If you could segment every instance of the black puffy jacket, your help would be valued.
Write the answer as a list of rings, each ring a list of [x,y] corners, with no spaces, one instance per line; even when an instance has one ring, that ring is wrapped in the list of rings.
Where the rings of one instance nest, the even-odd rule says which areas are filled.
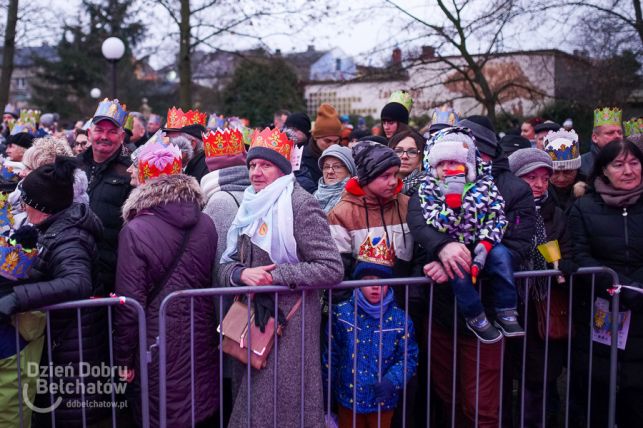
[[[580,267],[599,266],[606,266],[614,270],[618,275],[620,284],[643,287],[643,198],[624,208],[607,205],[599,194],[592,192],[577,200],[571,210],[569,223],[571,228],[574,248],[574,260]],[[640,369],[643,365],[643,295],[636,292],[624,289],[621,293],[621,310],[631,309],[632,313],[628,337],[625,350],[619,350],[618,380],[621,387],[630,387],[643,388],[643,373]],[[577,333],[574,343],[574,351],[580,365],[575,368],[587,372],[589,333],[589,319],[594,298],[591,294],[590,281],[579,281],[578,286],[574,288],[574,320]],[[609,362],[609,347],[594,343],[594,376],[600,381],[607,382]],[[598,276],[595,283],[596,296],[610,300],[606,290],[611,284],[611,280],[604,276]]]
[[[187,164],[185,168],[185,174],[194,177],[199,184],[203,177],[210,172],[205,161],[205,152],[202,150],[196,152],[192,158]]]
[[[132,189],[130,182],[131,178],[126,169],[132,164],[130,158],[124,155],[119,151],[103,163],[94,163],[92,149],[91,147],[78,157],[89,180],[88,192],[90,199],[90,207],[102,222],[104,229],[104,236],[98,243],[99,255],[98,280],[107,293],[112,292],[114,288],[117,258],[118,236],[123,224],[121,216],[121,208]]]
[[[102,226],[100,221],[87,205],[73,203],[69,208],[51,217],[38,226],[40,233],[38,245],[39,253],[30,273],[29,283],[14,287],[19,311],[27,311],[48,305],[88,298],[101,291],[96,289],[92,280],[98,257],[97,240],[102,236]],[[52,347],[51,363],[55,366],[72,366],[77,376],[80,358],[77,310],[57,310],[50,313],[50,335]],[[81,310],[82,360],[92,365],[98,365],[107,359],[107,334],[106,313],[104,309],[93,308]],[[78,426],[82,424],[81,408],[65,406],[67,401],[81,398],[79,394],[63,395],[63,403],[55,410],[57,426]],[[97,421],[105,415],[104,409],[92,409],[86,408],[87,422]],[[47,406],[50,398],[47,394],[37,397],[38,405]],[[85,400],[105,400],[97,395],[85,394]],[[47,362],[48,356],[46,345],[43,351],[43,362]],[[50,423],[51,414],[38,415],[45,416],[45,422]],[[74,380],[65,379],[66,384]]]
[[[318,149],[314,140],[312,138],[304,147],[300,169],[294,173],[298,182],[305,190],[312,194],[317,190],[319,181],[322,176],[322,172],[318,164],[321,154]]]

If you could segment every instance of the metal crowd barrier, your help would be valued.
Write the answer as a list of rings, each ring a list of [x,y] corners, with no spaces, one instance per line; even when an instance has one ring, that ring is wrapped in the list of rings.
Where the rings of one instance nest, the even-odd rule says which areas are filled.
[[[435,422],[436,406],[431,377],[434,291],[438,287],[448,287],[448,285],[436,285],[422,277],[381,280],[344,281],[331,289],[352,289],[369,285],[388,285],[404,293],[405,333],[408,333],[409,309],[409,286],[427,286],[428,297],[425,360],[421,361],[426,369],[426,379],[417,379],[418,387],[425,388],[426,410],[425,421],[413,420],[418,414],[407,415],[407,402],[417,397],[409,397],[406,374],[407,362],[406,346],[408,342],[404,340],[404,387],[395,412],[401,412],[401,418],[397,418],[393,426],[444,426]],[[166,403],[166,383],[167,347],[166,317],[170,306],[180,299],[190,299],[190,333],[201,326],[194,326],[194,299],[217,299],[218,324],[223,320],[225,307],[224,302],[236,295],[248,296],[258,293],[273,293],[276,313],[280,295],[320,292],[322,287],[308,287],[304,289],[292,290],[282,286],[252,287],[218,288],[178,291],[168,294],[160,306],[158,347],[159,351],[159,371],[160,427],[167,426]],[[512,386],[517,382],[521,389],[515,398],[513,388],[508,392],[509,402],[503,388],[505,365],[504,357],[507,339],[501,340],[501,358],[499,374],[498,426],[525,426],[525,383],[527,338],[511,338],[512,343],[523,341],[522,350],[521,378],[512,381]],[[564,426],[568,427],[571,422],[578,422],[578,417],[570,415],[570,399],[572,359],[572,322],[574,294],[578,277],[590,276],[591,285],[591,303],[596,297],[595,279],[597,275],[606,276],[612,286],[618,285],[618,277],[613,270],[605,268],[583,268],[569,277],[568,337],[566,345]],[[257,373],[248,363],[245,370],[247,385],[247,395],[236,397],[246,409],[246,426],[251,427],[251,400],[272,400],[273,412],[273,421],[265,421],[265,426],[283,427],[277,414],[279,395],[277,388],[278,371],[290,368],[276,366],[271,397],[253,395],[251,379]],[[614,427],[616,415],[617,367],[617,322],[612,322],[609,376],[608,427]],[[461,425],[456,422],[458,411],[456,404],[463,398],[457,396],[457,366],[458,352],[457,313],[454,308],[454,327],[453,342],[450,421],[445,424],[452,427]],[[306,311],[319,310],[321,307],[307,308],[305,304],[301,308],[301,374],[293,373],[293,379],[300,375],[301,404],[299,409],[293,408],[292,412],[299,412],[300,426],[304,426],[304,355],[306,344],[304,339]],[[590,411],[592,395],[592,372],[593,354],[592,329],[594,317],[594,305],[588,323],[590,333],[587,383],[586,426],[590,426]],[[219,402],[218,426],[224,427],[224,400],[234,400],[234,397],[224,397],[223,377],[226,360],[219,346]],[[480,396],[480,347],[488,346],[477,341],[476,359],[475,414],[471,423],[479,427],[479,406],[481,401],[489,398]],[[541,425],[546,426],[547,398],[547,379],[550,348],[552,344],[548,336],[544,338],[545,354],[543,381],[542,416]],[[548,292],[552,286],[552,279],[561,274],[555,270],[519,272],[515,274],[516,284],[526,279],[547,278]],[[518,421],[513,422],[514,416],[509,412],[510,421],[503,420],[503,407],[514,403],[518,400]],[[525,307],[522,322],[527,333],[535,327],[528,325],[529,285],[525,285]],[[619,309],[619,294],[617,289],[611,296],[611,320],[617,320]],[[333,408],[331,376],[326,383],[325,413]],[[331,351],[332,316],[328,316],[325,339],[329,355]],[[273,353],[270,357],[277,365],[279,350],[279,337],[275,332]],[[192,427],[196,424],[194,407],[195,389],[193,384],[191,389],[192,409]],[[190,360],[194,364],[194,341],[191,339]],[[357,385],[357,375],[354,365],[353,372],[354,395]],[[328,301],[332,315],[333,295],[328,292]],[[547,315],[550,311],[550,292],[547,296]],[[353,400],[353,427],[355,423],[355,400]],[[381,423],[381,412],[378,406],[378,428]],[[378,379],[382,377],[380,357]],[[480,285],[480,292],[484,294],[484,281]],[[382,342],[380,338],[379,355],[382,356]],[[356,341],[353,353],[356,357],[358,345]],[[248,304],[248,323],[252,315]],[[197,375],[192,367],[192,382]],[[549,332],[549,315],[545,330]],[[224,339],[219,331],[219,343]],[[353,314],[357,315],[357,304]]]
[[[65,427],[69,422],[56,421],[57,406],[62,402],[62,398],[56,391],[65,387],[66,395],[78,392],[70,392],[69,388],[80,388],[80,403],[68,402],[75,408],[80,408],[82,419],[73,425],[87,426],[86,408],[98,407],[111,409],[111,426],[115,428],[118,424],[117,406],[119,411],[128,405],[124,398],[116,395],[115,378],[118,374],[114,365],[113,340],[112,336],[113,328],[113,310],[133,310],[137,313],[138,329],[138,343],[140,367],[136,367],[136,377],[140,386],[141,423],[143,428],[149,428],[149,412],[148,379],[147,366],[149,362],[146,339],[146,322],[144,309],[136,300],[123,297],[110,297],[67,302],[48,306],[36,310],[44,313],[46,320],[46,328],[42,353],[46,358],[36,362],[40,371],[35,380],[38,382],[39,377],[44,371],[49,383],[41,385],[50,391],[44,393],[50,395],[52,405],[41,408],[31,401],[25,402],[28,384],[23,382],[23,375],[21,367],[22,353],[20,349],[20,317],[15,319],[17,359],[18,411],[20,427],[27,426],[34,420],[25,420],[25,406],[29,406],[33,417],[37,412],[42,417],[51,420],[46,425]],[[97,368],[93,367],[83,358],[82,311],[92,308],[107,309],[107,326],[96,333],[99,338],[106,333],[109,352],[107,369],[102,366]],[[54,366],[52,362],[52,351],[56,345],[57,338],[52,338],[50,329],[51,323],[50,314],[55,311],[71,311],[76,310],[76,322],[69,325],[70,333],[77,332],[79,360],[66,366]],[[103,384],[102,388],[111,391],[100,394],[109,397],[105,402],[87,402],[84,391],[89,390],[92,377],[106,378],[104,370],[109,371],[108,382],[112,386],[108,388]],[[67,382],[71,378],[80,378],[80,385]],[[43,370],[41,361],[48,365]],[[100,426],[106,426],[106,421],[102,421]],[[102,387],[94,384],[93,389]],[[0,409],[0,413],[10,409]]]

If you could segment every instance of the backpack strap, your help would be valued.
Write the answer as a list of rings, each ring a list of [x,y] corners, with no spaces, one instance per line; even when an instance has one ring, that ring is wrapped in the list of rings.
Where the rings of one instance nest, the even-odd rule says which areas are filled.
[[[235,202],[235,203],[239,209],[240,205],[236,198],[231,192],[224,190],[222,190],[223,192],[228,194],[228,195],[232,197]]]

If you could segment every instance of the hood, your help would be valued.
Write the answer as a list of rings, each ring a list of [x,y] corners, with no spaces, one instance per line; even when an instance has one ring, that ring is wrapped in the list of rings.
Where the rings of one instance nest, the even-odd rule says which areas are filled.
[[[204,176],[201,180],[201,188],[205,200],[207,201],[215,194],[222,191],[228,191],[232,192],[236,191],[243,192],[250,184],[248,169],[245,165],[241,166],[234,166],[213,171]]]
[[[53,235],[58,234],[67,229],[74,228],[82,229],[93,235],[96,240],[101,239],[103,234],[103,226],[100,220],[86,204],[73,203],[70,207],[52,216],[37,227],[46,235]]]
[[[169,223],[181,227],[194,224],[204,204],[201,191],[195,179],[183,174],[162,176],[149,181],[133,190],[123,206],[122,211],[123,219],[127,222],[144,211],[151,212],[161,217]]]
[[[492,175],[495,176],[503,172],[511,172],[509,165],[508,157],[506,155],[502,155],[502,156],[496,159],[492,160]]]
[[[358,205],[363,208],[365,202],[367,206],[380,207],[382,205],[379,200],[371,197],[367,196],[363,189],[360,185],[357,177],[353,177],[348,180],[345,187],[345,191],[342,196],[342,200]],[[398,179],[398,184],[395,190],[395,194],[391,200],[383,204],[385,206],[396,201],[403,187],[403,181]]]

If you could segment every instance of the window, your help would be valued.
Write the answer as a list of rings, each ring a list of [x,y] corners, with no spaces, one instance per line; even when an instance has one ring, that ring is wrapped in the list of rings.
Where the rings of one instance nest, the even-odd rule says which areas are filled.
[[[335,63],[336,61],[336,71],[340,71],[341,69],[341,58],[336,58]]]

